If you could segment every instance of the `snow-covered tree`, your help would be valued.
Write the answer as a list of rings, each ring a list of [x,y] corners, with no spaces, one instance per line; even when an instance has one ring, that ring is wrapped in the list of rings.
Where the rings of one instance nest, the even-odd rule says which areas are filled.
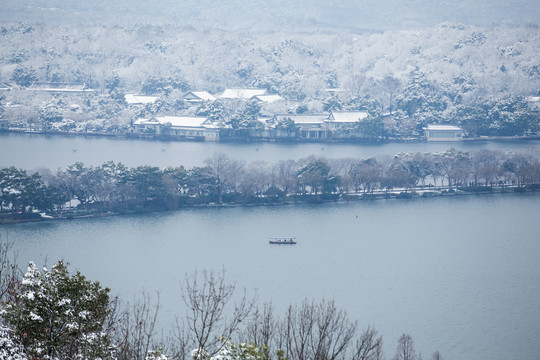
[[[44,268],[41,272],[34,263],[30,263],[22,281],[22,289],[16,298],[7,304],[2,311],[2,316],[5,322],[13,331],[11,339],[22,344],[29,357],[49,360],[58,359],[115,359],[114,351],[111,347],[109,337],[104,328],[105,321],[109,312],[109,288],[102,288],[99,282],[91,282],[78,272],[70,276],[66,265],[61,261],[48,270]]]
[[[221,338],[223,344],[219,351],[215,355],[211,356],[203,349],[194,349],[191,354],[194,360],[268,360],[268,354],[266,349],[264,346],[260,347],[251,344],[241,343],[236,344],[229,340]]]
[[[0,326],[0,359],[21,360],[27,360],[26,354],[25,354],[23,346],[19,343],[13,337],[13,331],[8,328]]]
[[[167,355],[163,353],[163,349],[159,348],[158,349],[149,351],[148,352],[145,358],[145,360],[170,360],[170,357]]]
[[[29,67],[22,66],[18,66],[13,72],[11,79],[12,80],[17,84],[21,86],[30,86],[33,82],[37,81],[37,74],[35,70],[33,68]]]
[[[404,111],[410,117],[415,119],[420,128],[428,123],[439,123],[437,114],[445,110],[448,106],[447,99],[432,82],[429,81],[424,74],[416,68],[411,74],[409,84],[405,87],[397,98],[397,108]]]

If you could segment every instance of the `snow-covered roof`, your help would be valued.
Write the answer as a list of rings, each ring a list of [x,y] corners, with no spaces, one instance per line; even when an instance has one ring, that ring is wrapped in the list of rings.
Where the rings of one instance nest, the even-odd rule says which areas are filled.
[[[219,97],[219,98],[230,99],[249,99],[255,96],[257,96],[266,94],[266,90],[264,89],[249,88],[249,89],[232,88],[230,89],[226,89]]]
[[[141,118],[136,120],[132,123],[135,125],[155,125],[159,124],[159,121],[157,119],[153,118],[151,119]]]
[[[540,102],[540,96],[531,96],[527,98],[527,101],[530,102]]]
[[[186,101],[212,101],[216,100],[216,97],[206,91],[192,91],[187,93],[184,97]]]
[[[162,117],[156,117],[162,125],[163,124],[170,123],[174,127],[202,127],[203,123],[207,121],[207,117],[184,116],[164,116]]]
[[[423,128],[427,130],[431,130],[450,131],[448,130],[461,131],[462,129],[460,127],[452,125],[444,125],[434,124],[430,124]]]
[[[141,104],[144,105],[154,103],[158,98],[159,97],[153,96],[138,95],[132,94],[125,94],[125,100],[128,104],[133,105]]]
[[[91,92],[95,90],[91,89],[87,89],[84,84],[66,83],[55,83],[51,82],[51,83],[47,82],[45,83],[35,82],[28,87],[27,90],[41,91],[54,92]]]
[[[282,115],[284,116],[279,116],[279,118],[291,118],[294,122],[296,124],[323,124],[326,119],[327,121],[327,116],[325,115],[295,115],[291,116],[287,115]]]
[[[271,103],[282,100],[284,99],[280,96],[276,94],[270,94],[268,95],[257,95],[253,97],[253,98],[262,102],[269,103]]]
[[[358,111],[356,112],[332,112],[329,119],[332,121],[342,123],[352,123],[363,120],[364,119],[368,117],[368,112]]]
[[[208,121],[206,117],[187,116],[159,116],[148,119],[139,119],[134,122],[135,125],[165,125],[170,123],[172,127],[186,127],[199,128],[204,127],[206,128],[215,127],[211,124],[204,124]]]

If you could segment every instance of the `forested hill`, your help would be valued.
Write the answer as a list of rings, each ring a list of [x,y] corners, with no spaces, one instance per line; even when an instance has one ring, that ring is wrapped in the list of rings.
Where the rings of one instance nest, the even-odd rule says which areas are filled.
[[[409,1],[387,0],[365,0],[361,1],[349,0],[304,0],[294,1],[284,0],[262,1],[234,0],[221,1],[205,0],[160,0],[154,1],[132,0],[115,0],[76,1],[54,0],[45,1],[37,0],[7,0],[2,2],[0,21],[38,21],[59,23],[77,23],[84,22],[126,24],[137,22],[160,24],[164,23],[219,27],[230,29],[249,28],[256,30],[298,30],[303,31],[307,29],[344,30],[369,30],[381,31],[429,27],[445,21],[484,26],[506,23],[521,25],[536,23],[540,20],[540,7],[537,0],[500,1],[482,0],[473,1],[463,0],[449,1],[413,0]]]
[[[163,0],[155,2],[131,1],[67,1],[7,0],[1,5],[0,18],[0,88],[9,89],[0,93],[0,114],[15,128],[52,130],[56,129],[111,130],[125,133],[137,118],[165,115],[197,115],[211,117],[214,122],[228,126],[241,105],[226,109],[222,103],[198,106],[183,100],[187,92],[205,90],[217,96],[227,88],[261,88],[272,94],[279,94],[283,101],[263,104],[252,115],[271,117],[281,114],[319,114],[331,110],[366,111],[380,123],[384,115],[391,114],[384,122],[385,133],[376,135],[405,138],[418,136],[426,124],[453,124],[462,126],[468,136],[533,136],[538,134],[540,124],[535,97],[540,95],[540,62],[537,51],[540,47],[540,7],[533,0],[501,1],[360,1],[282,1],[254,2],[234,0],[224,2]],[[51,95],[44,92],[26,91],[35,84],[81,84],[96,91],[93,95]],[[127,106],[124,94],[139,93],[160,97],[156,103],[135,110]]]

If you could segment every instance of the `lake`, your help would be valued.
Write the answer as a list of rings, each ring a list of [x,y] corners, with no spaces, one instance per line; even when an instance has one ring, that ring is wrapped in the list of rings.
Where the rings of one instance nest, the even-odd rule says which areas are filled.
[[[215,152],[222,152],[232,158],[248,162],[257,161],[275,162],[286,159],[298,159],[312,155],[334,158],[352,157],[361,158],[383,155],[394,155],[400,152],[443,152],[452,147],[465,151],[475,151],[481,149],[499,149],[503,151],[518,150],[526,150],[532,148],[540,148],[540,141],[468,142],[444,143],[394,143],[384,144],[350,143],[217,143],[164,141],[151,141],[133,140],[109,137],[46,135],[18,133],[0,133],[0,167],[14,166],[30,170],[46,167],[52,170],[63,169],[78,160],[86,165],[100,165],[109,160],[123,163],[128,166],[149,165],[163,167],[183,165],[188,168],[203,165],[204,160],[211,157]]]
[[[129,216],[34,223],[0,227],[16,244],[21,265],[32,259],[41,264],[46,258],[49,264],[63,258],[92,279],[112,288],[113,293],[129,300],[143,289],[151,293],[160,292],[164,319],[183,314],[179,288],[182,277],[196,269],[226,270],[228,279],[247,289],[257,289],[260,302],[272,301],[281,315],[288,304],[298,303],[305,299],[333,299],[363,326],[372,325],[384,336],[386,354],[392,356],[398,336],[405,331],[413,336],[416,346],[426,357],[438,349],[446,359],[534,359],[540,351],[540,280],[540,221],[540,195],[496,195],[285,206],[281,207],[219,208],[188,209],[174,212]],[[299,243],[294,246],[270,246],[268,236],[295,235]]]
[[[0,232],[15,243],[21,266],[32,260],[39,264],[65,259],[90,279],[99,281],[124,299],[130,300],[144,289],[150,293],[160,292],[163,324],[183,314],[179,291],[182,278],[196,269],[226,270],[227,278],[240,288],[257,289],[259,303],[272,300],[280,317],[288,304],[297,304],[306,299],[332,299],[364,328],[371,324],[383,335],[387,359],[393,357],[399,335],[405,332],[413,337],[416,349],[427,359],[437,350],[447,359],[459,360],[478,359],[536,359],[540,351],[540,220],[540,193],[445,197],[257,207],[216,207],[185,209],[173,212],[12,225],[0,225]],[[407,151],[443,151],[451,145],[461,149],[498,148],[505,151],[539,146],[534,143],[391,144],[375,146],[347,144],[234,144],[166,143],[96,138],[38,137],[21,134],[1,134],[2,167],[9,162],[20,167],[61,167],[78,157],[88,164],[98,164],[111,158],[131,166],[141,163],[164,166],[174,161],[187,166],[197,165],[216,150],[250,162],[259,158],[270,161],[308,156],[311,151],[318,151],[330,157],[358,156],[363,157]],[[273,236],[295,236],[299,243],[294,246],[270,246],[267,239]],[[7,147],[20,149],[5,156]]]

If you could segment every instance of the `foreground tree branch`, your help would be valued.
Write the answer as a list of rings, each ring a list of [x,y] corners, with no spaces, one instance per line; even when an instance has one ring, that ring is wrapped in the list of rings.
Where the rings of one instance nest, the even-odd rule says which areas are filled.
[[[248,298],[245,289],[239,301],[232,304],[235,285],[226,283],[224,270],[217,274],[212,271],[203,270],[202,275],[196,272],[191,276],[186,275],[182,292],[182,300],[187,307],[186,320],[188,329],[192,332],[196,348],[212,356],[218,353],[224,345],[222,339],[229,339],[238,332],[239,326],[249,315],[254,308],[255,298]]]

